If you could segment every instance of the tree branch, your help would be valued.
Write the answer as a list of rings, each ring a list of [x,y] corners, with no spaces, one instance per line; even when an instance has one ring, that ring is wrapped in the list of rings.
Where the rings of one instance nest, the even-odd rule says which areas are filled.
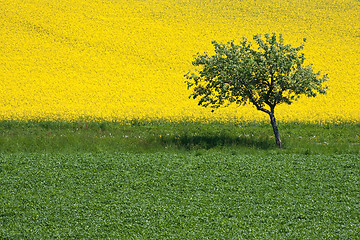
[[[270,96],[270,95],[272,92],[274,88],[274,77],[272,72],[270,73],[271,75],[271,80],[268,91],[267,91],[265,99],[265,103],[272,109],[275,107],[275,103],[273,104],[271,104],[269,100]]]
[[[255,100],[253,96],[253,94],[251,90],[252,89],[248,89],[249,98],[252,103],[254,104],[257,109],[258,110],[262,111],[270,115],[271,113],[270,111],[266,109],[261,107]]]

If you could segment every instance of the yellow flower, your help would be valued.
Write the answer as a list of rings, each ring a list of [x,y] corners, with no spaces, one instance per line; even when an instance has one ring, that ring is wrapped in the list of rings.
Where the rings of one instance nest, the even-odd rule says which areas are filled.
[[[232,106],[211,113],[211,109],[203,109],[190,99],[183,76],[192,67],[191,62],[194,54],[205,51],[212,52],[211,40],[226,42],[233,39],[239,42],[244,35],[249,39],[255,34],[269,32],[283,33],[285,41],[293,45],[300,44],[303,38],[308,38],[304,50],[308,63],[314,63],[314,68],[330,75],[328,95],[310,99],[303,98],[291,106],[281,105],[276,108],[279,121],[308,121],[313,122],[360,121],[360,49],[360,2],[350,0],[335,1],[331,0],[303,1],[263,0],[261,4],[251,0],[237,1],[186,1],[182,0],[144,1],[107,1],[71,0],[57,1],[38,0],[30,1],[14,0],[1,2],[2,13],[0,17],[0,92],[2,99],[0,103],[0,120],[71,120],[83,119],[117,121],[134,119],[145,120],[162,119],[170,121],[188,120],[199,121],[267,120],[267,116],[251,106],[240,107]]]

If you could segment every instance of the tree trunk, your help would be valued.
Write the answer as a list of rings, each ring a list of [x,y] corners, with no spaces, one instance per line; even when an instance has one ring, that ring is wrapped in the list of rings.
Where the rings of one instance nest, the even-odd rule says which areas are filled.
[[[274,132],[276,143],[279,148],[282,148],[281,139],[280,141],[279,131],[277,126],[276,121],[273,110],[271,113],[269,113],[271,121],[271,124]]]

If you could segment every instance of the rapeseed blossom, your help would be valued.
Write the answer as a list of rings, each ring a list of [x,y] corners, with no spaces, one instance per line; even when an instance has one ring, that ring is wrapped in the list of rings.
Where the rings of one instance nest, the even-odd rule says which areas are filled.
[[[257,33],[282,33],[286,42],[296,46],[300,44],[303,38],[308,38],[304,50],[307,61],[313,63],[316,70],[329,75],[327,95],[309,99],[303,98],[291,105],[279,105],[276,110],[279,121],[335,122],[340,121],[360,122],[360,1],[352,0],[286,0],[247,0],[241,1],[225,0],[172,0],[123,1],[65,0],[60,1],[44,0],[0,0],[0,93],[2,97],[0,104],[0,120],[58,120],[99,119],[113,121],[131,119],[150,120],[163,119],[171,121],[186,120],[226,121],[239,120],[249,121],[266,120],[267,116],[251,106],[231,106],[214,112],[200,107],[188,97],[190,93],[186,88],[183,75],[192,68],[191,62],[195,53],[213,51],[211,40],[226,42],[233,39],[238,42],[245,36],[249,39]]]

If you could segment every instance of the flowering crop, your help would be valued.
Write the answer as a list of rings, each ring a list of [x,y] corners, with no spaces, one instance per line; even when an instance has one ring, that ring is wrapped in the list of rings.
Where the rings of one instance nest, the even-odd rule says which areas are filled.
[[[122,1],[100,0],[64,0],[60,1],[44,0],[0,0],[0,93],[2,97],[0,104],[0,120],[60,120],[93,119],[114,120],[137,119],[163,119],[173,121],[185,119],[196,120],[264,120],[267,116],[250,106],[232,106],[214,112],[197,106],[195,101],[189,99],[183,75],[192,67],[191,62],[196,52],[213,51],[211,40],[226,42],[233,39],[239,43],[243,35],[250,40],[254,34],[268,32],[282,33],[286,42],[295,46],[300,44],[303,38],[308,38],[304,50],[307,61],[313,63],[316,71],[329,74],[328,95],[310,99],[303,98],[290,106],[286,105],[277,107],[277,114],[280,121],[308,121],[313,122],[360,121],[360,2],[353,0],[325,0],[311,1],[281,0],[245,1],[225,0],[173,0]]]

